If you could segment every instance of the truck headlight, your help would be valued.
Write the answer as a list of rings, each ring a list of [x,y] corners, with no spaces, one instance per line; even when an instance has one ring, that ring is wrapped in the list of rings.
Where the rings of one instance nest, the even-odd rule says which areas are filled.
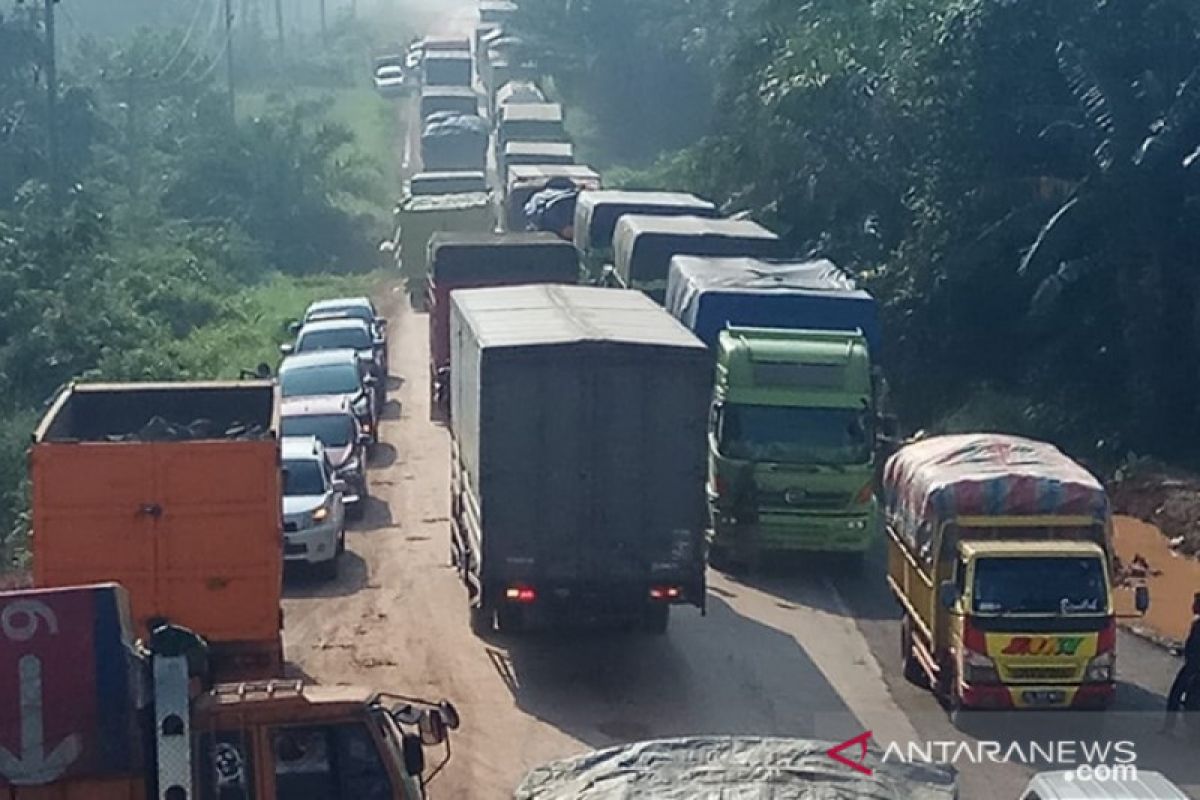
[[[847,521],[847,527],[851,530],[864,530],[867,526],[867,520],[857,519]]]
[[[319,523],[323,521],[327,518],[329,513],[328,508],[323,506],[318,508],[312,512],[312,519],[314,523]]]
[[[995,663],[988,655],[965,649],[963,659],[963,679],[967,684],[986,683],[998,683],[999,679]]]
[[[1088,663],[1084,679],[1088,682],[1107,683],[1113,680],[1115,661],[1115,652],[1109,651],[1093,657]]]

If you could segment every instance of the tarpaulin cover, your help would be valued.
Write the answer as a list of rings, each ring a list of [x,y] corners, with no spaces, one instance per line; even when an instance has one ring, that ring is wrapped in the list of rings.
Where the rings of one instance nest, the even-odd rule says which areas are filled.
[[[750,256],[762,258],[776,258],[784,256],[784,246],[775,233],[752,221],[744,219],[714,219],[691,216],[668,217],[627,214],[618,219],[613,236],[613,264],[616,273],[625,284],[660,282],[664,290],[668,276],[670,259],[676,255],[731,256]]]
[[[536,230],[560,234],[570,228],[574,221],[576,201],[579,195],[579,188],[548,188],[533,195],[525,205],[524,212],[529,224]]]
[[[877,751],[869,750],[863,763],[873,774],[864,774],[834,760],[826,753],[836,744],[811,740],[744,736],[713,736],[659,740],[623,745],[557,761],[531,770],[515,792],[515,800],[757,800],[951,800],[956,797],[956,773],[952,768],[882,761]],[[859,753],[856,747],[845,752],[848,759],[856,760]]]
[[[39,785],[70,777],[96,777],[135,774],[141,772],[143,748],[137,716],[138,708],[144,704],[139,673],[141,662],[133,652],[128,597],[116,583],[63,589],[17,591],[0,594],[0,785]]]
[[[723,258],[676,256],[671,261],[665,307],[711,348],[715,348],[720,331],[728,325],[770,328],[824,330],[862,330],[873,353],[879,353],[880,335],[876,302],[868,292],[859,288],[852,278],[828,260],[800,261],[767,261],[751,258]]]
[[[618,190],[603,190],[587,192],[577,207],[577,219],[575,225],[575,244],[582,254],[594,249],[606,249],[611,247],[615,227],[619,218],[626,214],[636,214],[656,216],[672,216],[719,217],[719,212],[714,204],[688,193]]]
[[[889,459],[885,467],[883,484],[888,518],[916,549],[931,528],[923,522],[949,521],[961,516],[1080,515],[1102,520],[1108,515],[1108,499],[1102,486],[1093,475],[1052,445],[1014,436],[996,434],[963,434],[928,438],[903,447]]]
[[[489,133],[486,123],[476,115],[459,115],[430,122],[424,126],[421,138],[421,155],[424,168],[429,171],[466,169],[472,171],[485,169],[487,162],[487,148]]]

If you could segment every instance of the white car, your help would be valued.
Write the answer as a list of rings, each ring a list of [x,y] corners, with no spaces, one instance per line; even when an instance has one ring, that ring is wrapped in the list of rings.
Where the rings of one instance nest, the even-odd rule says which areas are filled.
[[[1020,800],[1188,800],[1188,796],[1160,773],[1138,769],[1134,775],[1113,775],[1106,778],[1103,774],[1084,778],[1070,771],[1052,771],[1037,773],[1020,796]]]
[[[394,96],[403,93],[408,87],[404,69],[398,66],[382,66],[375,71],[373,78],[375,89],[385,96]]]
[[[325,577],[331,579],[336,577],[339,557],[345,550],[345,513],[342,494],[349,490],[343,481],[336,479],[322,444],[314,436],[286,437],[281,438],[283,473],[283,496],[284,556],[285,562],[303,563],[317,567]]]

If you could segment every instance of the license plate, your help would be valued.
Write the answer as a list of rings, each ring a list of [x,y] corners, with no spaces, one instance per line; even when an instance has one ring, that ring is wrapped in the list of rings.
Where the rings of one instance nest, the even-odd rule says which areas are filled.
[[[1054,705],[1061,704],[1065,698],[1065,693],[1061,691],[1026,691],[1022,693],[1023,702],[1029,705]]]

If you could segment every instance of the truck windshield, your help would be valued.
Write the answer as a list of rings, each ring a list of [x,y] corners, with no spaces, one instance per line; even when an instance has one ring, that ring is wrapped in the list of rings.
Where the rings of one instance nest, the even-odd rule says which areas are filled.
[[[350,443],[355,434],[356,428],[354,418],[348,414],[327,414],[325,415],[307,415],[284,417],[282,421],[282,435],[302,437],[314,436],[327,447],[334,448],[344,447]]]
[[[724,408],[720,430],[720,452],[731,458],[756,461],[845,465],[867,463],[871,456],[871,446],[863,411],[851,408],[816,408],[730,404]]]
[[[976,562],[972,598],[973,611],[983,614],[1047,614],[1062,615],[1108,613],[1108,594],[1103,561],[1096,557],[1047,556],[1043,557],[984,557]]]
[[[346,363],[311,367],[283,371],[280,376],[281,392],[284,397],[313,395],[350,394],[359,392],[361,388],[359,371],[354,365]]]

